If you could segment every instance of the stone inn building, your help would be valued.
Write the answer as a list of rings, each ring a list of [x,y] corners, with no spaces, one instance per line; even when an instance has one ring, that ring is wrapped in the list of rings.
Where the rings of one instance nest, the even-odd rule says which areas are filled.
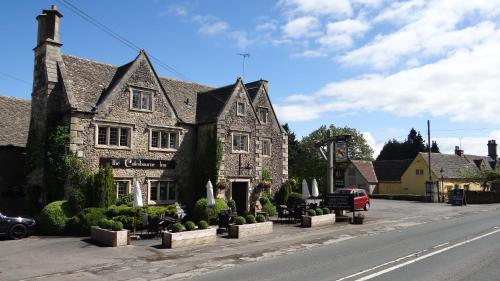
[[[240,77],[232,84],[218,88],[158,76],[145,51],[140,51],[136,58],[120,67],[63,54],[59,31],[62,15],[54,5],[50,10],[44,10],[37,16],[38,26],[37,45],[34,49],[35,55],[33,90],[32,96],[29,146],[44,147],[48,127],[55,123],[65,124],[69,128],[70,140],[70,150],[94,172],[102,165],[108,163],[113,167],[113,172],[117,185],[117,194],[123,195],[131,192],[133,182],[138,181],[142,188],[144,201],[148,204],[192,203],[194,193],[204,194],[205,186],[199,186],[201,182],[207,182],[209,178],[197,179],[195,169],[215,169],[201,165],[206,152],[218,145],[223,147],[217,180],[227,186],[224,195],[235,200],[240,210],[250,208],[252,191],[260,181],[263,169],[271,173],[271,190],[275,191],[288,177],[288,158],[287,135],[280,125],[269,97],[267,80],[245,83]],[[44,168],[43,161],[38,160],[28,178],[30,185],[43,187],[48,175]]]

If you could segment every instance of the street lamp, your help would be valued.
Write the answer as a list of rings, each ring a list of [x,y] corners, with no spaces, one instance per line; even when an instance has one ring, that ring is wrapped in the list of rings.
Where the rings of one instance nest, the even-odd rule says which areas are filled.
[[[438,191],[438,193],[441,188],[441,203],[442,202],[444,202],[444,178],[443,173],[444,175],[444,169],[442,168],[440,169],[441,181],[441,187]],[[439,194],[438,195],[439,197]]]

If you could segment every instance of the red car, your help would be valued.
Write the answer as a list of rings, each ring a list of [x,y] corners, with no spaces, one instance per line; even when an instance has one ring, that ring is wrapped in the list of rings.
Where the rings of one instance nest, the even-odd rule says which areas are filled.
[[[354,206],[356,210],[358,210],[362,209],[366,211],[368,211],[370,207],[370,201],[369,197],[364,189],[354,188],[340,188],[342,189],[338,189],[333,193],[344,194],[354,194]]]

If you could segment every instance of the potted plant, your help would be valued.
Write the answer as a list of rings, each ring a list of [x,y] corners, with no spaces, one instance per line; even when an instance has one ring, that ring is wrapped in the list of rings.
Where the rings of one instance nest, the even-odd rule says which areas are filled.
[[[91,226],[91,239],[101,244],[113,247],[124,246],[129,245],[130,243],[128,232],[130,231],[123,229],[123,225],[121,222],[107,219],[101,219],[97,224],[99,226]]]
[[[193,221],[188,221],[184,224],[180,223],[175,223],[172,227],[171,231],[164,231],[162,235],[162,246],[165,248],[176,248],[195,245],[204,245],[216,242],[216,228],[210,228],[207,222],[202,220],[196,225]]]
[[[363,214],[359,213],[357,215],[353,216],[353,224],[363,224],[364,220],[364,218],[365,218]]]
[[[331,225],[335,223],[335,214],[331,212],[328,208],[318,208],[314,209],[310,209],[307,211],[307,215],[302,216],[302,226],[305,227],[313,227],[320,226]]]
[[[269,234],[273,232],[273,223],[269,221],[266,221],[264,215],[257,215],[256,217],[252,215],[248,215],[246,218],[241,216],[236,218],[234,225],[230,225],[229,230],[229,238],[238,238],[251,237],[259,235]]]

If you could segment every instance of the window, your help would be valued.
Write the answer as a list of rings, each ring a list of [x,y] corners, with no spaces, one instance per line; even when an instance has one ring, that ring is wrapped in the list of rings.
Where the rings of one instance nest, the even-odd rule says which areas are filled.
[[[423,169],[416,169],[416,175],[423,175]]]
[[[235,152],[239,153],[244,152],[248,152],[249,150],[249,135],[247,134],[237,133],[233,133],[232,138],[233,138],[232,143],[233,143],[232,147],[232,151]]]
[[[237,102],[237,115],[239,116],[243,116],[245,113],[245,103],[241,102]]]
[[[130,148],[131,129],[129,128],[112,126],[104,125],[97,125],[97,146],[105,146],[115,148]]]
[[[262,142],[262,152],[263,156],[271,156],[271,140],[269,139],[263,139]]]
[[[130,185],[131,181],[129,180],[115,180],[116,186],[116,190],[117,198],[119,198],[125,196],[130,193]]]
[[[162,150],[173,149],[177,149],[178,147],[178,132],[173,131],[157,130],[151,130],[150,133],[150,149]]]
[[[143,90],[133,89],[131,91],[132,98],[131,99],[131,108],[136,110],[140,110],[151,111],[152,109],[152,92]]]
[[[153,203],[160,203],[174,201],[176,200],[176,192],[175,185],[173,181],[150,181],[149,188],[149,201]]]
[[[268,123],[268,113],[269,113],[267,108],[259,108],[259,121],[260,119],[261,123],[266,124]]]

